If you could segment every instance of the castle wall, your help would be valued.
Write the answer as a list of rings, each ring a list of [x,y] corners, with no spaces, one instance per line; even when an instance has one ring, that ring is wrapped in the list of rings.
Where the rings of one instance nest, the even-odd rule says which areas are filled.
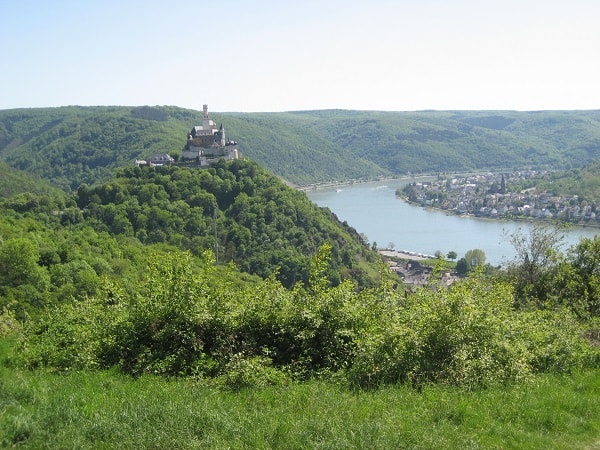
[[[237,148],[233,148],[229,146],[224,147],[216,146],[208,148],[200,147],[189,145],[187,149],[182,152],[182,158],[189,160],[197,160],[200,158],[225,158],[230,160],[233,159],[238,159],[238,152]]]

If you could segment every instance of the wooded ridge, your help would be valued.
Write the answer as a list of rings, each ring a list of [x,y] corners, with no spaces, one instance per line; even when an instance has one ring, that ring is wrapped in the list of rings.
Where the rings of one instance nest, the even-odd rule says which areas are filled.
[[[502,111],[436,111],[402,112],[324,110],[274,113],[213,113],[212,118],[218,123],[225,122],[228,137],[237,140],[243,154],[291,183],[300,184],[434,172],[536,168],[559,170],[583,167],[600,157],[600,111],[550,111],[528,112]],[[71,106],[58,108],[0,110],[0,160],[12,166],[38,175],[65,189],[76,190],[81,183],[91,184],[109,179],[116,167],[131,166],[136,158],[146,158],[156,153],[181,154],[189,130],[200,120],[201,112],[172,106],[142,107],[84,107]]]

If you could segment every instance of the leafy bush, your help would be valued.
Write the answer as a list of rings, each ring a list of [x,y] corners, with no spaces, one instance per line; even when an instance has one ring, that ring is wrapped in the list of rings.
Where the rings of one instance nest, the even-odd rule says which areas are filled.
[[[418,385],[429,382],[440,382],[465,386],[479,386],[526,379],[536,372],[561,372],[576,369],[594,362],[590,355],[595,352],[584,342],[582,328],[568,311],[541,311],[521,312],[512,310],[513,291],[507,284],[495,283],[475,277],[454,285],[449,291],[422,289],[408,299],[393,319],[388,319],[386,326],[363,334],[359,340],[357,353],[349,373],[350,379],[356,385],[366,387],[389,383],[406,382]]]
[[[18,321],[14,312],[7,305],[0,310],[0,338],[7,336],[12,336],[20,334],[22,331],[22,323]]]
[[[546,372],[565,373],[598,363],[598,349],[589,345],[584,338],[587,326],[578,322],[575,315],[567,308],[554,310],[538,310],[525,312],[519,315],[520,319],[515,328],[515,339],[525,347],[531,369],[537,373]]]
[[[418,386],[434,382],[471,387],[526,380],[536,372],[566,372],[598,363],[600,352],[585,341],[583,328],[568,311],[521,311],[513,309],[513,292],[509,285],[474,276],[446,290],[422,289],[406,297],[385,284],[378,288],[357,292],[350,282],[330,287],[325,276],[329,249],[325,247],[314,257],[309,284],[287,290],[272,277],[254,286],[230,288],[215,272],[210,252],[197,267],[191,254],[178,252],[152,254],[143,284],[132,294],[108,279],[95,297],[59,305],[28,326],[21,354],[29,366],[45,366],[61,370],[85,368],[90,369],[115,366],[136,377],[148,373],[170,376],[214,377],[229,389],[285,383],[287,379],[305,379],[319,377],[345,378],[354,386],[368,388],[384,384],[407,383]]]
[[[249,387],[262,387],[284,385],[289,381],[289,377],[283,372],[272,366],[272,362],[269,358],[256,356],[246,358],[243,354],[239,353],[233,355],[231,359],[225,366],[225,374],[220,377],[224,386],[229,389],[234,390],[238,390]]]
[[[96,369],[102,367],[102,362],[100,358],[102,343],[109,338],[105,334],[104,324],[112,322],[111,312],[110,308],[105,309],[103,302],[96,299],[86,299],[80,302],[68,302],[50,309],[35,320],[26,323],[25,327],[26,339],[20,353],[24,361],[29,368],[47,367],[61,371],[75,369]]]

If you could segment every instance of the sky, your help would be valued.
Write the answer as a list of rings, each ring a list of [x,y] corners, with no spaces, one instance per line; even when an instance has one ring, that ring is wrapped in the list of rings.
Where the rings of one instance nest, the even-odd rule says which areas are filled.
[[[523,110],[600,109],[600,1],[596,0],[249,0],[145,0],[0,0],[0,109],[81,105],[173,105],[201,111],[203,103],[218,112],[271,112],[324,109],[404,111],[425,110]]]

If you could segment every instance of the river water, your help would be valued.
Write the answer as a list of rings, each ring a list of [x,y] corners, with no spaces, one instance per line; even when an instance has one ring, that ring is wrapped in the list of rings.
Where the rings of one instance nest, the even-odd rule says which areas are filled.
[[[366,235],[370,243],[376,242],[379,248],[384,248],[391,244],[397,249],[432,255],[438,250],[445,254],[454,250],[460,259],[470,249],[482,249],[485,253],[487,262],[494,265],[500,265],[513,259],[516,252],[506,237],[519,229],[526,234],[533,224],[526,222],[514,222],[458,216],[454,214],[429,210],[409,204],[395,197],[396,189],[413,180],[388,180],[374,183],[361,183],[333,188],[318,189],[306,192],[307,196],[317,205],[327,207],[342,221],[346,221],[359,232]],[[564,249],[575,244],[583,237],[593,237],[600,233],[600,229],[592,228],[574,228],[566,234]]]

